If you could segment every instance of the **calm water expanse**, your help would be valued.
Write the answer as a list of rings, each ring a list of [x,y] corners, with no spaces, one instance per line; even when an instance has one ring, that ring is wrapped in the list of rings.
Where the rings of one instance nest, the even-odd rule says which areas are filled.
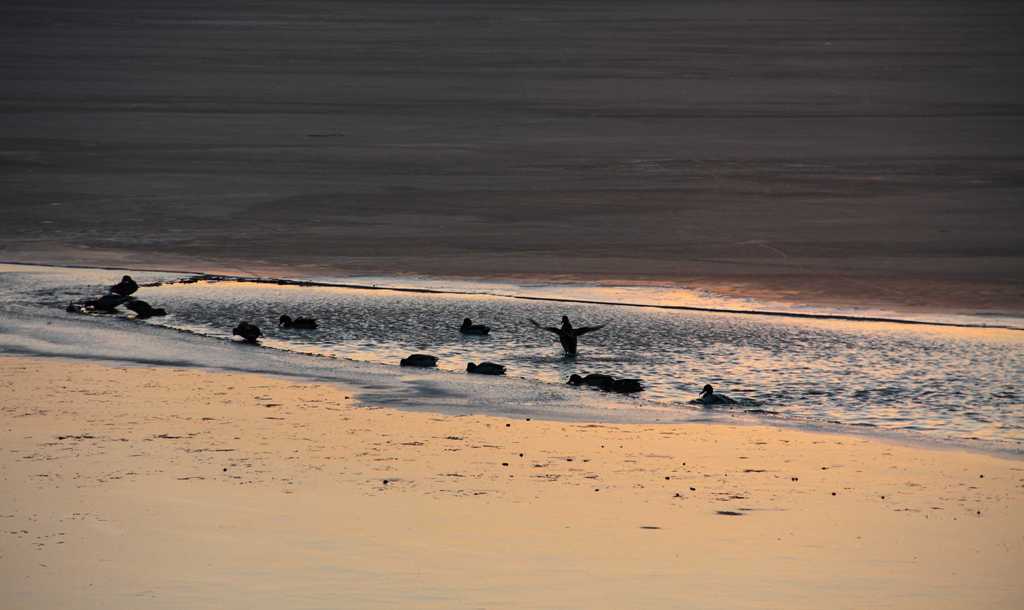
[[[932,291],[966,307],[1003,311],[1020,300],[1024,250],[1019,228],[1024,220],[1024,46],[1024,4],[1019,2],[749,1],[417,2],[266,0],[257,3],[102,0],[88,3],[57,0],[0,5],[0,194],[0,250],[21,253],[19,260],[147,266],[158,256],[250,268],[306,266],[350,272],[482,276],[564,274],[599,279],[727,277],[768,282],[785,290],[844,288],[846,297],[885,297],[919,307],[933,304],[914,295],[913,285],[928,280],[965,281],[968,299]],[[792,283],[805,274],[816,280],[802,287]]]
[[[266,346],[391,365],[412,351],[439,355],[442,380],[463,378],[467,361],[493,361],[507,365],[510,376],[561,387],[570,374],[595,372],[642,379],[648,388],[635,404],[651,403],[687,412],[695,408],[687,403],[706,382],[743,402],[736,410],[764,409],[776,420],[811,423],[837,422],[846,425],[913,432],[923,438],[952,439],[1019,450],[1024,441],[1024,331],[909,326],[887,323],[777,318],[726,313],[706,313],[623,306],[533,301],[487,295],[423,294],[375,290],[206,281],[142,288],[137,295],[172,314],[144,322],[63,313],[65,303],[97,292],[120,275],[115,271],[49,270],[45,273],[8,266],[0,276],[0,304],[6,315],[23,317],[35,311],[41,320],[99,323],[123,331],[125,324],[161,325],[203,335],[197,349],[222,349],[235,322],[244,318],[264,328]],[[554,325],[563,313],[582,325],[607,324],[606,329],[583,337],[577,358],[565,358],[553,336],[530,327],[528,317]],[[322,327],[314,331],[279,330],[275,321],[282,312],[317,317]],[[456,329],[464,316],[493,327],[490,337],[464,337]],[[141,279],[173,280],[173,275],[136,274]],[[84,353],[102,330],[81,340]],[[131,361],[133,348],[126,347],[120,356]]]

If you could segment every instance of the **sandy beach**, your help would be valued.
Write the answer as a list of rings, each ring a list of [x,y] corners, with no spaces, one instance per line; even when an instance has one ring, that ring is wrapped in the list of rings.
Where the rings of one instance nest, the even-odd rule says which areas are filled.
[[[0,478],[0,605],[12,608],[625,608],[1017,608],[1024,600],[1017,573],[1024,558],[1024,466],[1020,461],[981,453],[904,445],[877,439],[747,425],[604,425],[406,412],[357,404],[347,387],[249,374],[7,356],[0,358]]]
[[[729,609],[1024,609],[1024,332],[1024,5],[1018,2],[590,2],[152,1],[51,2],[0,5],[0,610],[13,609]],[[565,384],[572,374],[625,378],[629,396]],[[489,361],[508,367],[503,378],[467,374],[467,363]],[[397,367],[412,352],[435,355],[438,370]],[[234,336],[241,321],[261,327],[263,343]],[[692,399],[713,383],[721,409]],[[489,333],[460,334],[459,322],[470,317]],[[281,314],[318,319],[290,329]],[[588,327],[578,353],[564,341]]]

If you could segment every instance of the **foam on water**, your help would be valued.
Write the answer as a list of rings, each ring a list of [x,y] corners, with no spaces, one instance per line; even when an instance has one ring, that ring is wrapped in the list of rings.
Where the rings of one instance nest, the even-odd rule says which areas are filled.
[[[357,385],[365,403],[435,410],[619,421],[678,421],[719,417],[728,410],[709,411],[686,404],[706,382],[742,401],[739,411],[755,408],[779,414],[772,420],[811,426],[829,422],[1016,451],[1024,448],[1024,401],[1020,387],[1024,358],[1024,332],[1006,330],[920,326],[842,320],[772,317],[573,302],[527,300],[494,295],[494,286],[458,286],[464,294],[451,294],[213,281],[145,287],[137,295],[172,314],[143,323],[123,318],[64,314],[66,302],[96,293],[120,277],[119,271],[0,267],[0,351],[123,360],[286,374]],[[569,374],[594,372],[643,379],[648,389],[637,399],[618,399],[563,386]],[[529,317],[554,326],[563,313],[580,325],[609,324],[604,330],[582,337],[579,357],[564,358],[553,336],[529,326]],[[244,318],[264,328],[266,349],[229,343],[230,328]],[[403,370],[393,365],[411,351],[439,355],[441,372]],[[463,374],[467,361],[505,363],[512,379],[483,379]],[[322,327],[315,331],[283,331],[275,324],[280,313],[317,317]],[[494,327],[490,337],[464,337],[456,329],[465,316]],[[175,274],[132,273],[140,283],[174,280]],[[559,296],[551,287],[533,287],[552,299]]]

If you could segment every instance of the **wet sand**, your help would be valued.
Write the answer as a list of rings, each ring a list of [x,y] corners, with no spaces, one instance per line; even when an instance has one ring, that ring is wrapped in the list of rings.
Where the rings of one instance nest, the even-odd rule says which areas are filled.
[[[5,492],[0,498],[0,606],[24,608],[314,608],[495,608],[755,608],[1013,608],[1024,602],[1018,571],[1024,557],[1024,464],[984,454],[901,445],[870,438],[737,425],[593,425],[473,416],[444,416],[356,406],[346,388],[247,374],[95,364],[61,359],[2,357],[0,361],[0,472]]]
[[[243,11],[221,4],[114,3],[89,7],[17,4],[0,8],[0,134],[0,260],[303,275],[388,274],[667,282],[771,300],[929,310],[1024,312],[1024,206],[1023,50],[1019,42],[1024,16],[1020,3],[757,3],[597,2],[543,5],[436,3],[430,5],[264,1]]]

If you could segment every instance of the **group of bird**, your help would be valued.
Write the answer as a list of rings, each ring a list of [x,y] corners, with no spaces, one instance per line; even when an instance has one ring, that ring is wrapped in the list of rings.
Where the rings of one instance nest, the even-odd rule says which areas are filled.
[[[155,308],[145,301],[131,296],[139,290],[139,285],[128,275],[124,275],[119,283],[109,287],[107,294],[94,299],[90,299],[80,303],[72,302],[66,307],[67,311],[73,313],[92,313],[113,314],[118,313],[118,307],[123,305],[127,309],[135,313],[137,319],[145,319],[156,316],[164,316],[168,313],[162,308]]]
[[[645,389],[641,380],[629,378],[618,378],[604,374],[588,374],[584,376],[572,374],[566,384],[577,387],[587,387],[613,393],[630,394],[640,392]],[[546,327],[531,319],[528,320],[534,327],[556,334],[567,356],[576,356],[578,349],[578,338],[585,334],[599,330],[606,325],[587,327],[574,327],[567,316],[562,316],[561,327]],[[703,389],[699,397],[689,402],[708,406],[735,404],[734,400],[722,394],[714,392],[714,388],[708,383]],[[400,359],[400,366],[407,367],[432,368],[437,367],[438,357],[428,354],[416,353]],[[474,363],[469,361],[466,368],[467,373],[489,375],[505,375],[507,368],[503,365],[491,362]],[[261,335],[259,327],[243,321],[233,330],[233,334],[250,343],[255,343]],[[318,327],[316,320],[311,318],[298,318],[294,320],[282,314],[279,325],[284,328],[314,329]],[[474,324],[471,318],[465,318],[459,328],[461,334],[475,336],[485,336],[490,334],[491,328],[483,324]]]
[[[118,284],[111,286],[106,295],[79,303],[71,302],[66,308],[68,312],[113,314],[118,312],[118,306],[123,306],[134,313],[139,320],[155,316],[164,316],[167,312],[162,308],[155,308],[145,301],[132,296],[140,287],[129,275],[125,275]],[[588,374],[584,376],[572,373],[567,383],[572,386],[593,388],[608,392],[631,394],[645,390],[640,379],[617,378],[603,374]],[[577,355],[579,336],[602,329],[605,325],[586,327],[574,327],[567,316],[562,316],[561,326],[543,326],[532,319],[528,320],[534,327],[556,334],[567,356]],[[699,397],[689,402],[706,406],[736,404],[734,400],[722,394],[716,393],[711,385],[707,383],[702,390]],[[232,335],[242,342],[256,344],[263,335],[259,327],[247,321],[241,321],[232,330]],[[280,316],[278,326],[283,329],[314,330],[318,328],[317,320],[309,317],[292,317],[286,314]],[[466,368],[467,373],[489,375],[504,375],[507,368],[503,365],[491,362],[474,363],[469,361]],[[430,368],[437,366],[438,358],[432,355],[416,353],[400,360],[400,366]],[[481,324],[474,324],[470,318],[465,318],[458,330],[464,335],[481,336],[489,335],[491,327]]]

